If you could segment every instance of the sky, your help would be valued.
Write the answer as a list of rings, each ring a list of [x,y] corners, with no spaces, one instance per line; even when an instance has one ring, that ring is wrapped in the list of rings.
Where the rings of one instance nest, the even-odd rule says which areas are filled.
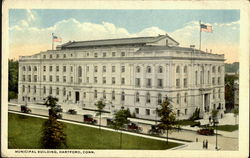
[[[46,9],[9,9],[9,43],[10,53],[9,58],[13,58],[18,59],[19,56],[30,55],[38,53],[46,50],[51,49],[52,33],[62,38],[62,43],[56,43],[56,45],[70,41],[77,41],[101,39],[122,38],[148,36],[156,36],[159,34],[168,34],[173,38],[180,43],[180,46],[187,47],[194,45],[199,49],[199,21],[200,19],[202,24],[211,25],[213,29],[213,33],[202,32],[202,44],[201,46],[204,51],[212,49],[212,53],[221,54],[225,54],[226,63],[230,63],[239,61],[239,36],[240,32],[239,28],[240,12],[239,10],[88,10],[84,9],[80,10]]]

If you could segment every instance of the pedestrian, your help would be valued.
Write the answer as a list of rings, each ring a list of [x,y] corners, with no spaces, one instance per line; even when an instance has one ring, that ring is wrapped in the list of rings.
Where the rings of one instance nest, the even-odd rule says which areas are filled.
[[[205,147],[205,140],[203,140],[203,150]]]
[[[205,147],[206,145],[206,149],[208,149],[208,141],[207,139],[205,143],[206,143]]]

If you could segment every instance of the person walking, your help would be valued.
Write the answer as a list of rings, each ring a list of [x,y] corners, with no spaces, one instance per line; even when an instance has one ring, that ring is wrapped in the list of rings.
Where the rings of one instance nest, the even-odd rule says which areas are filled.
[[[203,150],[205,147],[205,140],[203,140]]]
[[[208,149],[208,142],[207,138],[205,143],[206,149]]]

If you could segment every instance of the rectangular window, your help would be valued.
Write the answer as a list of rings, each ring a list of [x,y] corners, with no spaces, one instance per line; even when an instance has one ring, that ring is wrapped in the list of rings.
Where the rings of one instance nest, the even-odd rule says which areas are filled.
[[[63,57],[66,58],[66,54],[64,54]]]
[[[25,81],[25,75],[23,75],[23,81]]]
[[[59,76],[56,76],[56,82],[59,82]]]
[[[187,115],[187,109],[185,109],[185,115]]]
[[[73,66],[70,66],[70,71],[73,72]]]
[[[106,66],[103,66],[103,72],[106,72]]]
[[[56,58],[59,58],[59,54],[58,55],[57,53]]]
[[[98,67],[96,66],[94,66],[94,72],[98,72]]]
[[[158,88],[163,88],[163,79],[158,79],[157,82],[158,82],[157,85]]]
[[[112,91],[112,100],[115,100],[115,91]]]
[[[53,80],[52,75],[49,76],[49,81],[52,82]]]
[[[84,92],[83,95],[84,98],[86,98],[86,92]]]
[[[213,76],[212,80],[212,84],[215,84],[215,78]]]
[[[113,57],[116,56],[116,52],[112,52],[112,55]]]
[[[56,71],[59,72],[59,66],[56,66]]]
[[[179,118],[180,114],[180,110],[177,110],[177,115]]]
[[[115,78],[116,77],[112,77],[112,84],[115,84],[116,83]]]
[[[115,72],[115,66],[112,66],[112,72]]]
[[[94,83],[97,83],[97,77],[94,77]]]
[[[106,52],[103,52],[103,57],[106,57]]]
[[[49,69],[50,73],[53,69],[53,66],[50,66]]]
[[[46,75],[43,75],[43,81],[46,81]]]
[[[124,85],[125,83],[125,78],[121,78],[121,84]]]
[[[87,72],[89,72],[89,66],[87,66],[86,69]]]
[[[218,79],[218,84],[221,84],[221,81],[219,76]]]
[[[146,86],[147,88],[151,88],[152,87],[151,80],[152,79],[146,79]]]
[[[136,78],[135,81],[135,85],[136,87],[140,87],[141,86],[140,79],[141,78]]]
[[[125,56],[125,52],[121,52],[121,56],[124,57]]]
[[[125,66],[122,66],[121,68],[121,72],[124,73],[125,71]]]
[[[66,76],[63,76],[63,81],[65,84],[66,80]]]
[[[106,77],[103,77],[103,84],[106,84]]]
[[[94,57],[98,57],[98,54],[96,53],[94,53]]]
[[[46,59],[46,55],[43,55],[43,58]]]
[[[146,109],[146,115],[150,115],[150,109]]]
[[[71,77],[71,83],[73,83],[73,77]]]
[[[180,88],[180,79],[176,79],[176,87],[179,88]]]
[[[187,79],[185,77],[183,83],[184,81],[183,85],[184,83],[184,88],[187,88]]]
[[[43,71],[46,72],[46,66],[43,66]]]
[[[66,66],[63,66],[63,72],[66,72]]]
[[[37,82],[37,75],[34,75],[34,82]]]
[[[86,80],[87,83],[89,83],[89,77],[87,77]]]
[[[52,58],[52,54],[50,54],[50,58]]]
[[[138,114],[139,114],[139,108],[135,108],[135,113]]]
[[[28,75],[28,81],[31,82],[31,75]]]

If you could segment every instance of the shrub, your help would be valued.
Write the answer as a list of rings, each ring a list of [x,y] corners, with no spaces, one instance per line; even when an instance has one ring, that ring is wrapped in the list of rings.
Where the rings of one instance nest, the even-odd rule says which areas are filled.
[[[200,119],[199,114],[200,116],[200,109],[198,108],[196,108],[194,112],[190,118],[188,119],[191,120],[196,120]]]

